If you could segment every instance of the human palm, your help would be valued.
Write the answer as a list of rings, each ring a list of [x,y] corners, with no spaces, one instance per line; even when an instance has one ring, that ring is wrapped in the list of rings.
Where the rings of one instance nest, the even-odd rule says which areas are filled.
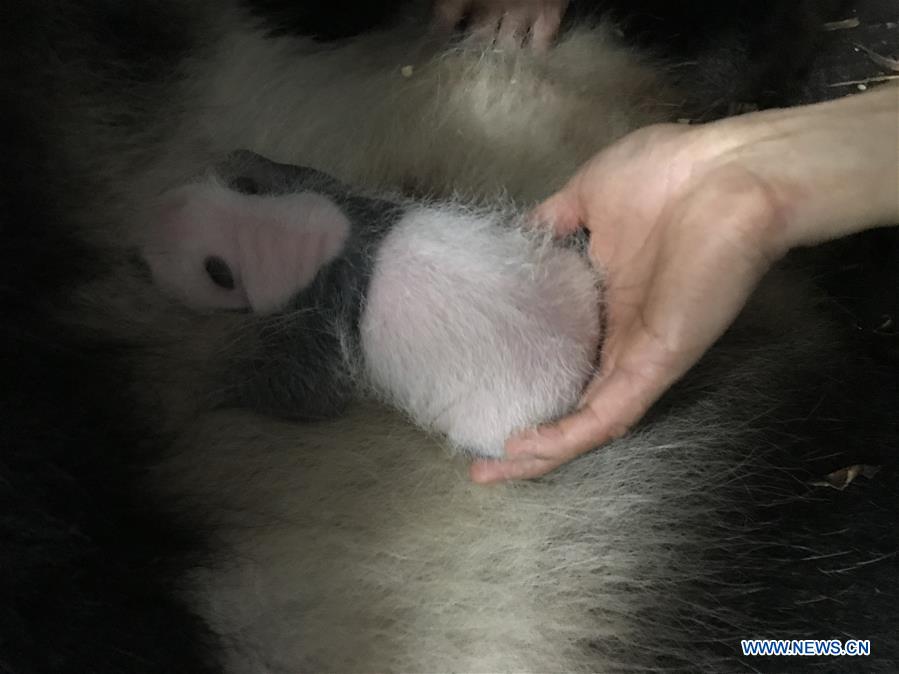
[[[717,148],[712,153],[689,126],[665,125],[647,128],[608,148],[584,166],[562,190],[540,205],[535,214],[562,235],[585,225],[590,231],[590,256],[604,275],[607,332],[598,373],[585,392],[579,410],[557,423],[527,432],[509,441],[503,461],[476,461],[471,467],[472,478],[479,482],[536,477],[616,436],[626,433],[673,382],[683,375],[728,327],[765,271],[782,251],[772,244],[785,218],[779,190]]]

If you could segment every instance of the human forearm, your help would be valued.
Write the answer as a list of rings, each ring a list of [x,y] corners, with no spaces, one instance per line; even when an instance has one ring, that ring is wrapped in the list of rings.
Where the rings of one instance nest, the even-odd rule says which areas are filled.
[[[717,142],[726,148],[716,161],[732,161],[751,171],[769,186],[783,216],[783,227],[772,231],[778,240],[771,244],[782,249],[814,244],[865,229],[899,222],[899,86],[884,86],[870,93],[810,106],[768,111],[731,119],[709,127]]]

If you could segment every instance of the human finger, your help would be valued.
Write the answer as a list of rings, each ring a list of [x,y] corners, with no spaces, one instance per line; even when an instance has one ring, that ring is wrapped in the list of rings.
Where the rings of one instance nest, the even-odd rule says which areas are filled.
[[[513,48],[521,45],[526,37],[532,17],[528,12],[526,8],[516,7],[502,15],[497,36],[497,43],[501,46],[509,48]]]
[[[570,234],[577,230],[585,221],[585,214],[575,186],[571,182],[535,207],[532,213],[532,217],[535,221],[549,225],[558,237]]]
[[[487,484],[512,480],[532,479],[549,472],[560,464],[533,457],[528,457],[523,459],[513,460],[504,459],[496,460],[475,460],[469,468],[469,475],[473,482],[480,484]]]
[[[492,3],[486,3],[485,5],[481,5],[472,13],[469,34],[477,41],[492,43],[495,39],[504,13]]]
[[[545,3],[531,28],[531,44],[537,51],[544,51],[550,47],[558,32],[567,5],[567,1],[561,2]]]
[[[585,399],[581,407],[573,413],[552,424],[525,432],[510,439],[506,445],[506,455],[510,458],[534,457],[548,461],[567,461],[626,433],[646,412],[666,387],[662,383],[646,379],[625,370],[617,369],[597,384],[592,395]]]
[[[437,28],[448,31],[456,27],[462,19],[468,10],[470,5],[470,0],[440,0],[434,4],[434,23]]]

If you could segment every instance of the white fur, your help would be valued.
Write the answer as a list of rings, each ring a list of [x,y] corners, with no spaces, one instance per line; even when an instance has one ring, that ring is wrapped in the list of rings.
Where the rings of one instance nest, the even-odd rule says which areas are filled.
[[[421,16],[411,17],[407,25],[324,49],[310,41],[265,36],[262,30],[250,30],[232,12],[222,9],[218,18],[227,37],[214,47],[212,59],[195,63],[185,96],[201,100],[200,116],[184,129],[187,144],[195,145],[198,137],[221,154],[246,147],[276,161],[316,167],[349,183],[377,189],[412,188],[431,195],[450,196],[457,192],[483,200],[507,193],[527,202],[546,196],[563,183],[594,151],[639,126],[671,118],[678,96],[669,91],[659,71],[633,50],[619,44],[608,25],[571,31],[547,54],[517,49],[505,51],[468,43],[450,47],[423,34],[431,2],[421,2]],[[403,77],[402,67],[413,65],[413,76]]]
[[[472,213],[446,206],[414,209],[397,224],[379,249],[361,328],[367,376],[382,397],[408,413],[417,425],[446,434],[453,445],[484,456],[501,456],[504,441],[515,431],[558,417],[573,407],[592,371],[599,343],[599,294],[596,276],[585,257],[503,220],[503,214]]]

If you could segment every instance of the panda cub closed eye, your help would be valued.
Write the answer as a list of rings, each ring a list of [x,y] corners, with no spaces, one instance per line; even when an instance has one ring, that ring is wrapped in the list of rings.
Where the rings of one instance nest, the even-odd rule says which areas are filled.
[[[214,284],[226,290],[235,290],[235,283],[233,274],[227,263],[222,258],[213,255],[206,258],[204,262],[204,269]]]

